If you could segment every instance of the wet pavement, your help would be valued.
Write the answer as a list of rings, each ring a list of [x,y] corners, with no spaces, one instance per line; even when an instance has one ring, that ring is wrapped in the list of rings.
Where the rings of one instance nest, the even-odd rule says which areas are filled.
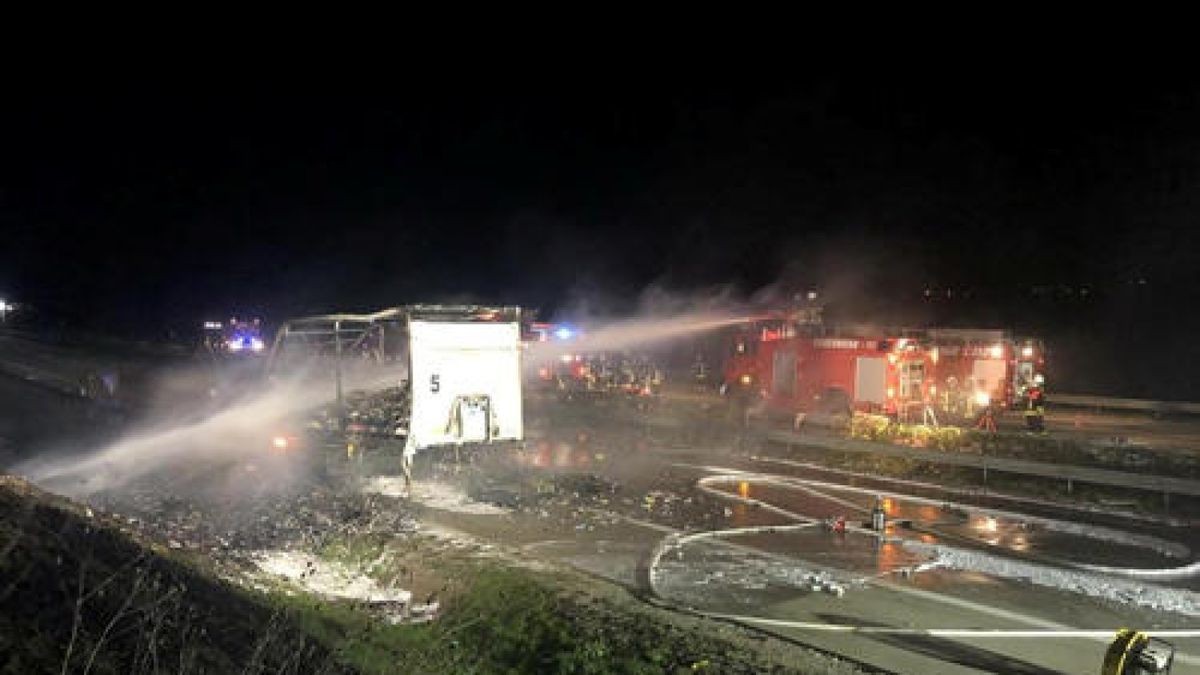
[[[686,538],[700,532],[774,526],[797,522],[767,507],[772,506],[813,520],[815,524],[793,531],[739,533],[668,548],[652,572],[658,597],[686,608],[748,620],[775,620],[769,629],[821,647],[835,649],[900,672],[1096,672],[1110,631],[1128,625],[1162,630],[1200,628],[1194,597],[1195,575],[1152,583],[1079,569],[1085,565],[1110,565],[1142,570],[1184,566],[1194,561],[1193,531],[1107,514],[1056,510],[1052,505],[1037,505],[1037,515],[1021,513],[1010,504],[1003,509],[912,497],[899,485],[893,490],[805,485],[801,488],[756,480],[764,464],[721,448],[702,451],[674,448],[669,441],[643,437],[629,442],[642,446],[630,453],[604,447],[604,461],[542,462],[542,471],[582,471],[616,479],[621,487],[605,510],[620,515],[623,522],[578,528],[577,513],[560,520],[553,509],[509,513],[502,528],[483,522],[456,522],[457,527],[478,537],[510,540],[520,530],[524,548],[633,586],[645,579],[647,562],[669,537]],[[883,539],[866,532],[833,533],[821,521],[841,515],[856,526],[866,521],[877,494],[882,496],[891,524]],[[987,563],[983,570],[938,566],[938,546],[958,549]],[[1172,636],[1181,653],[1174,672],[1197,672],[1200,639]],[[779,480],[810,479],[830,482],[829,474],[775,466],[769,472]],[[696,489],[699,479],[726,471],[736,475],[715,489],[731,499]],[[565,457],[578,445],[566,434],[549,442]],[[841,595],[820,588],[826,579],[846,586]],[[913,633],[858,632],[871,626],[909,630]],[[943,629],[981,631],[963,636],[941,637]],[[603,442],[604,433],[592,429],[588,443]],[[1076,637],[1069,629],[1092,629],[1087,637]]]

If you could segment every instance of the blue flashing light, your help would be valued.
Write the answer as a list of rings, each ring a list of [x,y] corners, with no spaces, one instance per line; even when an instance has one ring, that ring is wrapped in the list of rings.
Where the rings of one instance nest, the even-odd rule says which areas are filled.
[[[575,336],[575,331],[571,328],[567,326],[562,326],[554,330],[554,335],[561,340],[568,340]]]

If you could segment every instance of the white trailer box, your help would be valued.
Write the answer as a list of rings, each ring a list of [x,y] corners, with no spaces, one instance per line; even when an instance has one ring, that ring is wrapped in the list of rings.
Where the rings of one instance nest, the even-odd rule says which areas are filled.
[[[412,401],[408,446],[413,451],[433,446],[504,441],[523,440],[523,423],[520,364],[521,352],[519,324],[514,322],[466,322],[411,320],[409,324]]]

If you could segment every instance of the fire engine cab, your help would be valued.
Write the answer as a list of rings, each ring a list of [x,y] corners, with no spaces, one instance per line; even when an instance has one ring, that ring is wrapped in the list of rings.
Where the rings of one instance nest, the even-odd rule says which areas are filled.
[[[935,362],[941,393],[938,399],[939,407],[950,412],[969,414],[972,408],[989,405],[1004,408],[1015,408],[1036,385],[1040,392],[1044,380],[1045,346],[1033,339],[1016,339],[1006,331],[981,329],[928,329],[926,333],[931,356]]]

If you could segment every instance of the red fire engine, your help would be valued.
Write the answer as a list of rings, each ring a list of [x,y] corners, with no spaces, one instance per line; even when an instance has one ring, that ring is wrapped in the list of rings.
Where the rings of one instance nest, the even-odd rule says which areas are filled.
[[[987,406],[1012,407],[1036,382],[1040,391],[1044,356],[1042,346],[1034,340],[1016,341],[1002,331],[897,329],[869,334],[840,333],[823,326],[797,324],[776,316],[751,320],[734,335],[732,352],[724,371],[726,393],[762,399],[770,411],[789,414],[799,412],[848,413],[852,411],[881,412],[907,419],[922,419],[927,408],[946,417],[972,417]]]

